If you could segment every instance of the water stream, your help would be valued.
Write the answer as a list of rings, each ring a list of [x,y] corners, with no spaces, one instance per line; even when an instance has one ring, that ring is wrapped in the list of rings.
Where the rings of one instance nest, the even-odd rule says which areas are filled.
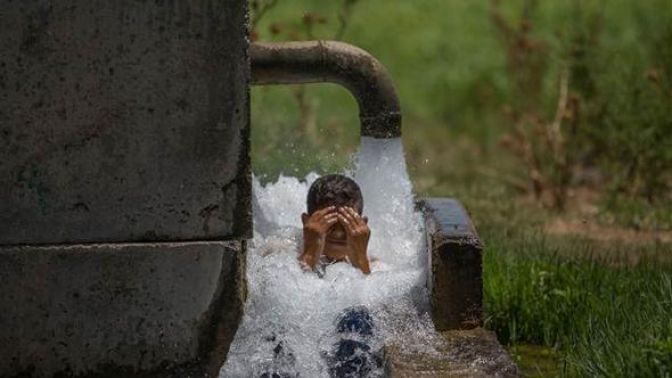
[[[374,337],[367,341],[376,352],[392,340],[403,340],[405,348],[427,348],[435,334],[426,311],[428,298],[425,287],[427,269],[421,216],[415,209],[412,186],[407,173],[401,139],[383,140],[362,137],[355,171],[349,173],[361,187],[364,200],[364,215],[368,216],[371,233],[369,257],[376,259],[368,276],[344,262],[328,266],[322,279],[312,272],[302,272],[297,260],[300,247],[302,227],[299,214],[305,212],[307,189],[318,176],[312,173],[303,179],[281,176],[277,182],[262,186],[255,178],[254,185],[255,233],[248,249],[247,264],[248,296],[242,321],[231,347],[228,359],[220,371],[221,378],[263,377],[265,373],[285,374],[276,377],[329,377],[327,361],[341,335],[335,332],[335,321],[345,309],[363,305],[370,312],[375,328]],[[383,368],[369,372],[368,377],[383,376]]]

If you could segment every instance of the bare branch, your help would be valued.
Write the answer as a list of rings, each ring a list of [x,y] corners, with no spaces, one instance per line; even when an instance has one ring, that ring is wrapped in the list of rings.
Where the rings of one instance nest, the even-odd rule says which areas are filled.
[[[259,22],[263,17],[266,13],[268,11],[276,6],[279,0],[251,0],[250,3],[250,9],[252,10],[251,27],[252,30],[256,30],[256,28]]]
[[[554,140],[558,140],[562,137],[561,134],[561,130],[560,130],[563,118],[566,112],[568,99],[569,70],[565,64],[563,64],[560,70],[560,92],[556,109],[556,113],[553,121],[550,126],[550,130],[554,136]]]
[[[334,40],[341,40],[345,32],[349,22],[352,12],[353,8],[359,0],[343,0],[342,6],[339,12],[338,17],[339,26],[334,36]]]

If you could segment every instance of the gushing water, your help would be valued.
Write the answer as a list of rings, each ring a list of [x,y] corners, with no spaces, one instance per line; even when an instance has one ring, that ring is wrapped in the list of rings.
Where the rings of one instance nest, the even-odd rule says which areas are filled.
[[[302,241],[300,214],[305,211],[306,194],[310,185],[318,176],[310,173],[303,181],[282,175],[277,182],[263,186],[255,179],[254,183],[255,207],[255,233],[248,249],[247,265],[248,295],[242,322],[231,347],[228,359],[220,373],[220,377],[260,377],[269,372],[283,373],[282,377],[329,377],[327,361],[340,337],[335,331],[335,322],[344,309],[365,306],[373,319],[375,330],[373,339],[367,341],[373,351],[381,350],[384,344],[394,339],[403,338],[405,347],[422,348],[428,338],[434,337],[426,312],[427,295],[425,291],[426,263],[423,256],[424,240],[420,215],[415,209],[411,183],[407,175],[401,139],[381,140],[362,138],[354,180],[361,186],[364,202],[364,214],[368,216],[371,233],[368,256],[374,260],[368,276],[346,263],[338,263],[328,266],[322,279],[312,272],[303,272],[297,261]],[[369,373],[369,377],[381,376],[384,372],[379,368]]]

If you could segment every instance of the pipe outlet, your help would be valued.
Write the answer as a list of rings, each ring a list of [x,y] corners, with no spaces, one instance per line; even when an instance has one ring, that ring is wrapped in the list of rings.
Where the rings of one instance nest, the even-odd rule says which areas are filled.
[[[339,84],[348,89],[357,101],[360,112],[361,136],[377,138],[395,138],[401,136],[401,113],[399,101],[391,78],[384,66],[368,52],[346,43],[331,41],[306,41],[302,42],[257,43],[250,44],[249,54],[251,63],[252,85],[297,84],[328,82]]]

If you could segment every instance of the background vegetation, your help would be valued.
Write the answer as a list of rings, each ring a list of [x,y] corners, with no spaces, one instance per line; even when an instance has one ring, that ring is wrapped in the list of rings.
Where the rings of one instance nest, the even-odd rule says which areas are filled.
[[[510,349],[527,374],[583,376],[672,376],[672,27],[672,3],[668,0],[487,1],[427,0],[251,0],[253,39],[265,40],[340,39],[366,49],[383,61],[396,82],[404,112],[403,136],[410,171],[418,196],[455,196],[467,205],[487,246],[484,263],[487,324]],[[255,88],[252,93],[253,169],[262,180],[272,180],[281,173],[301,176],[310,171],[334,171],[347,166],[358,143],[357,107],[346,91],[333,85]]]

